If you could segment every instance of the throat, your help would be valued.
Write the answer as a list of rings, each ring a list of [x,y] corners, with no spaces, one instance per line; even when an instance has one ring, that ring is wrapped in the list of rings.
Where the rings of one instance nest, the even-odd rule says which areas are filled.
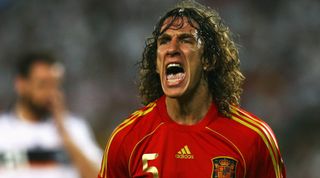
[[[211,105],[212,99],[210,95],[209,94],[205,97],[200,97],[194,98],[190,97],[180,98],[174,98],[166,97],[166,105],[168,114],[171,119],[179,124],[186,125],[192,125],[196,124],[202,120],[204,118],[208,111]]]

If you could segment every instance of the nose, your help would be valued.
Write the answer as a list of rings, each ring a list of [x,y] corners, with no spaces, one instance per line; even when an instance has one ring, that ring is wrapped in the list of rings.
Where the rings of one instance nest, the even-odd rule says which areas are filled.
[[[173,57],[181,54],[179,48],[179,44],[176,38],[174,38],[170,41],[166,54],[168,56]]]

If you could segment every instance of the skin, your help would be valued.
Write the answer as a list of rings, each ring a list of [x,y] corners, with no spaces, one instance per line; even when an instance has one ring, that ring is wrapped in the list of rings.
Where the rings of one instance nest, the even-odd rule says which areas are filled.
[[[98,166],[91,162],[89,158],[87,158],[73,141],[64,125],[64,118],[66,111],[63,93],[61,90],[61,82],[63,75],[63,71],[57,66],[39,62],[34,64],[33,63],[29,76],[25,78],[26,77],[17,76],[15,83],[15,87],[18,98],[15,109],[17,114],[20,119],[26,122],[37,123],[42,121],[44,117],[51,115],[55,122],[56,127],[66,150],[69,154],[74,164],[78,169],[83,178],[87,178],[96,177],[98,170]]]
[[[167,110],[170,117],[179,124],[192,125],[200,121],[208,111],[212,101],[212,98],[209,91],[207,83],[204,76],[204,66],[202,62],[203,45],[197,34],[198,34],[197,30],[189,24],[186,17],[176,19],[172,26],[163,33],[158,39],[157,43],[158,47],[157,52],[157,72],[159,73],[163,91],[166,96],[166,100]],[[186,75],[184,79],[180,84],[173,86],[169,85],[166,79],[166,69],[167,63],[176,62],[182,64]],[[162,29],[164,29],[171,20],[169,17],[163,24]],[[183,23],[182,27],[179,26]]]

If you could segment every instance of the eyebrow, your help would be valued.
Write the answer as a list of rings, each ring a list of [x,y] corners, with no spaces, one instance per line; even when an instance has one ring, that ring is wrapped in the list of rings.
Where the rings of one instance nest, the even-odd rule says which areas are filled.
[[[182,34],[178,34],[178,38],[179,40],[187,38],[191,38],[195,40],[197,40],[194,35],[193,35],[190,33],[180,33]],[[163,34],[158,37],[158,40],[161,39],[159,40],[163,39],[170,38],[171,40],[172,36],[166,33]]]

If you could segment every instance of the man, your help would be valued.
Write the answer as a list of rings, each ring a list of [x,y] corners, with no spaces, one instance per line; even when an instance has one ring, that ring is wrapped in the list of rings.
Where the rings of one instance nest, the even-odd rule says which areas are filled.
[[[61,90],[61,85],[64,69],[51,54],[40,52],[38,53],[31,53],[22,57],[17,66],[17,73],[15,81],[15,90],[17,94],[17,100],[14,106],[9,112],[5,113],[0,116],[0,177],[7,177],[14,178],[18,177],[29,178],[76,178],[80,177],[85,178],[90,178],[97,175],[101,155],[101,151],[93,139],[91,132],[84,120],[76,117],[67,112],[65,107],[63,94]]]
[[[267,124],[251,114],[238,107],[241,90],[241,85],[244,78],[240,72],[238,51],[231,37],[229,29],[225,26],[217,13],[213,10],[197,3],[188,1],[178,4],[176,8],[166,13],[158,22],[152,36],[147,42],[141,63],[140,74],[141,79],[140,88],[140,93],[147,106],[135,112],[115,129],[107,144],[98,178],[160,177],[165,178],[193,178],[197,177],[228,178],[279,178],[286,177],[283,162],[273,132]]]

